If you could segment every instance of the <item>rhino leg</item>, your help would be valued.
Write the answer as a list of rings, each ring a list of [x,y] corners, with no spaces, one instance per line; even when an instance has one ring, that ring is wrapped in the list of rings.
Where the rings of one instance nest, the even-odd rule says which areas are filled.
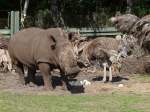
[[[61,76],[62,80],[62,89],[65,90],[69,90],[67,89],[68,85],[68,78],[64,75]]]
[[[25,80],[23,70],[23,64],[19,62],[18,63],[16,66],[16,71],[19,75],[19,78],[22,84],[25,85]]]
[[[26,83],[29,83],[29,86],[35,86],[34,82],[35,84],[35,78],[36,68],[30,68],[29,66],[28,71],[28,75],[27,80],[28,82]]]
[[[46,63],[39,63],[38,65],[39,69],[43,75],[44,85],[44,89],[47,90],[53,90],[52,83],[52,77],[50,73],[50,66]]]

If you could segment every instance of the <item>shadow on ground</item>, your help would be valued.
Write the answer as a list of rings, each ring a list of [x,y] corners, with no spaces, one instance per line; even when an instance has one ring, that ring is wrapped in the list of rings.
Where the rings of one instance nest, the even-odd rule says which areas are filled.
[[[71,85],[68,83],[67,82],[67,87],[68,91],[69,91],[73,94],[84,93],[84,87],[81,85]],[[52,84],[54,89],[58,88],[56,87],[58,86],[62,86],[62,82],[61,77],[57,76],[52,76]],[[43,77],[40,75],[36,75],[35,80],[35,84],[38,86],[44,86],[44,84]],[[78,80],[74,79],[69,79],[69,83],[71,81],[75,82]],[[27,77],[26,80],[28,79]]]
[[[117,82],[121,82],[123,80],[128,80],[130,79],[126,78],[120,76],[116,76],[118,77],[113,77],[112,79],[112,83],[113,81],[114,83]],[[103,77],[101,76],[99,76],[94,78],[93,77],[92,81],[102,81],[103,79]],[[108,76],[107,79],[107,83],[109,79],[109,78]]]

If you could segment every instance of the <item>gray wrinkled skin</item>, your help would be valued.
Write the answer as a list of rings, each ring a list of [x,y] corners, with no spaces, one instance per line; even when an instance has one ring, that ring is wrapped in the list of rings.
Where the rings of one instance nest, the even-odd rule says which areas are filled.
[[[73,74],[79,71],[79,69],[77,65],[77,61],[76,56],[73,50],[73,48],[71,44],[68,40],[68,35],[66,35],[64,31],[61,29],[58,30],[58,27],[56,31],[56,28],[50,28],[46,30],[48,31],[47,32],[51,34],[53,34],[54,38],[55,36],[56,41],[57,41],[55,50],[58,58],[57,60],[59,60],[58,62],[60,66],[60,67],[65,73],[69,75],[69,74]]]
[[[77,61],[71,44],[68,40],[68,38],[63,30],[59,28],[51,28],[46,30],[38,28],[28,28],[23,30],[22,30],[13,35],[13,36],[10,40],[8,48],[9,53],[12,60],[12,62],[17,68],[17,72],[19,73],[21,82],[23,82],[23,84],[25,84],[24,80],[23,71],[23,65],[27,65],[29,72],[28,76],[30,76],[31,83],[32,82],[34,82],[34,75],[36,71],[35,69],[38,67],[43,75],[45,89],[52,89],[52,85],[49,80],[50,79],[51,81],[51,77],[50,72],[55,68],[61,69],[60,70],[62,78],[66,76],[64,75],[72,75],[77,74],[80,70],[77,64]]]

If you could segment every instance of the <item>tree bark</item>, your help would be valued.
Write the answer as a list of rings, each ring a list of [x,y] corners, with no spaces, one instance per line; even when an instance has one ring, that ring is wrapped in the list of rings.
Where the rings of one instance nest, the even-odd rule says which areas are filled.
[[[55,27],[64,27],[64,20],[62,16],[61,7],[60,6],[61,0],[51,0],[51,13],[52,17]]]
[[[127,13],[131,13],[132,9],[133,2],[131,1],[133,0],[129,0],[125,1],[127,2],[127,7],[126,11]]]
[[[29,0],[25,0],[25,2],[23,11],[23,15],[25,18],[27,14],[27,10],[29,5]]]

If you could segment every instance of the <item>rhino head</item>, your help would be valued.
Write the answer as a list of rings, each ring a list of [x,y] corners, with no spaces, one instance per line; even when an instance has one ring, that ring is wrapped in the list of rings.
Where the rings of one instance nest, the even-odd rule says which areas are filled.
[[[77,64],[77,61],[75,53],[74,53],[71,45],[67,44],[63,46],[62,49],[59,53],[59,60],[60,68],[68,75],[77,74],[80,70]]]
[[[73,51],[73,47],[71,43],[68,39],[68,34],[67,36],[63,30],[59,28],[55,28],[53,32],[54,37],[55,35],[56,46],[55,50],[57,55],[57,63],[58,63],[61,70],[61,72],[65,73],[65,74],[70,76],[71,74],[71,76],[76,75],[80,72],[80,69],[77,64],[77,59],[75,53]],[[56,32],[56,36],[55,34]]]
[[[117,29],[117,30],[121,31],[119,32],[127,33],[131,32],[131,28],[132,29],[134,25],[139,19],[137,16],[130,14],[123,14],[125,15],[121,15],[114,17],[110,18],[111,23],[113,23]]]

